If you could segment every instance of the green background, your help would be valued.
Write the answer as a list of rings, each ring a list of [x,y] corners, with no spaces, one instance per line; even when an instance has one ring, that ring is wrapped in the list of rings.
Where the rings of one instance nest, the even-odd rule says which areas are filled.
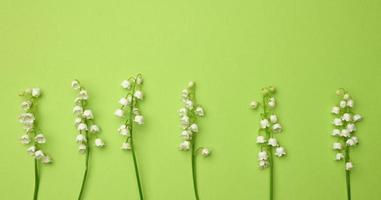
[[[84,156],[78,154],[71,110],[76,93],[70,88],[71,79],[78,78],[89,91],[91,106],[108,147],[92,153],[89,183],[86,192],[86,200],[119,199],[139,199],[130,153],[119,150],[122,140],[116,130],[121,122],[112,115],[123,92],[119,85],[122,80],[140,72],[144,75],[146,99],[141,105],[147,123],[137,131],[135,140],[146,200],[193,200],[190,153],[178,152],[180,130],[177,109],[181,106],[180,95],[189,80],[196,80],[198,100],[205,108],[207,116],[200,121],[199,144],[212,148],[213,156],[208,159],[198,158],[199,191],[202,200],[268,199],[268,170],[262,171],[257,168],[257,147],[255,143],[258,115],[248,108],[248,102],[260,96],[260,88],[272,84],[278,87],[279,106],[277,111],[286,131],[278,137],[289,153],[285,159],[276,159],[275,174],[276,200],[338,200],[346,198],[343,163],[335,163],[332,146],[330,108],[338,101],[335,92],[338,87],[346,87],[355,98],[357,111],[365,117],[359,128],[360,146],[351,154],[355,165],[352,176],[353,199],[380,200],[381,160],[381,131],[379,127],[381,118],[381,26],[381,2],[374,0],[357,1],[353,0],[278,0],[274,1],[256,0],[131,1],[113,0],[108,1],[72,0],[61,1],[37,0],[0,0],[0,117],[1,125],[0,199],[8,200],[31,199],[33,191],[33,161],[18,140],[23,131],[17,120],[20,110],[18,93],[27,87],[37,86],[43,88],[39,119],[48,141],[44,148],[53,156],[55,163],[42,169],[40,200],[74,200],[79,192],[84,165]]]

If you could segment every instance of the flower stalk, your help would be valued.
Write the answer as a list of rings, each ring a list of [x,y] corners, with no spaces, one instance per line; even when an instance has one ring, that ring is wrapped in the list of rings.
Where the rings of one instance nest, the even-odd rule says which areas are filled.
[[[338,104],[332,108],[331,112],[335,117],[332,123],[334,128],[331,134],[336,140],[333,145],[333,149],[336,153],[335,160],[338,161],[344,160],[345,164],[344,164],[346,180],[347,199],[351,200],[351,172],[353,168],[353,163],[350,155],[350,151],[358,145],[359,141],[358,137],[354,135],[357,130],[357,123],[361,121],[363,117],[359,114],[353,113],[354,103],[352,98],[348,92],[344,89],[340,88],[335,94],[341,98]]]
[[[138,75],[125,80],[121,83],[121,87],[127,90],[127,94],[119,100],[120,107],[113,113],[118,117],[124,120],[124,123],[120,126],[118,130],[119,134],[125,138],[125,140],[121,147],[122,150],[131,151],[133,161],[134,165],[135,174],[138,187],[140,200],[144,199],[142,183],[141,182],[136,153],[135,154],[134,133],[134,124],[140,125],[144,125],[144,118],[139,109],[139,104],[143,99],[143,93],[141,89],[143,82],[142,74],[138,74]]]
[[[41,88],[33,88],[31,89],[27,89],[20,94],[23,100],[21,106],[23,112],[19,117],[19,122],[23,125],[24,133],[20,139],[21,143],[25,145],[30,145],[27,150],[28,154],[34,157],[34,187],[33,200],[37,200],[38,199],[40,180],[40,172],[41,164],[48,164],[52,163],[52,158],[43,151],[41,146],[46,143],[46,139],[44,135],[41,131],[38,125],[36,117],[37,113],[37,108],[38,100],[41,95]]]
[[[204,157],[208,157],[211,153],[210,149],[205,147],[197,147],[196,142],[196,138],[198,134],[199,130],[197,123],[197,119],[204,116],[204,110],[201,106],[196,104],[195,87],[195,83],[193,81],[189,82],[189,83],[187,88],[182,91],[182,97],[183,107],[179,111],[180,120],[182,129],[181,136],[183,140],[178,147],[182,151],[191,151],[191,159],[192,175],[194,195],[196,200],[200,199],[199,197],[197,175],[197,162],[196,164],[198,154],[200,154]]]
[[[105,144],[102,139],[99,138],[100,128],[99,126],[95,124],[94,120],[94,116],[92,110],[88,108],[88,100],[89,98],[87,90],[81,86],[78,80],[73,80],[71,84],[72,88],[78,92],[77,97],[75,100],[75,104],[73,110],[75,117],[75,127],[79,133],[76,137],[76,141],[79,145],[78,149],[80,154],[85,154],[85,168],[82,180],[80,191],[77,200],[83,200],[87,181],[89,169],[90,150],[91,148],[90,143],[94,138],[94,145],[98,148],[104,148]]]
[[[252,101],[250,104],[251,109],[256,110],[260,107],[262,108],[262,112],[260,115],[261,118],[260,123],[260,127],[258,131],[258,135],[256,141],[260,148],[260,152],[258,154],[259,167],[262,169],[269,168],[269,199],[272,200],[274,199],[274,156],[281,157],[285,156],[286,154],[284,147],[280,146],[279,142],[275,137],[275,135],[280,134],[283,130],[283,128],[279,121],[278,117],[275,113],[275,108],[277,104],[275,97],[276,89],[272,86],[262,88],[262,104],[257,101]]]

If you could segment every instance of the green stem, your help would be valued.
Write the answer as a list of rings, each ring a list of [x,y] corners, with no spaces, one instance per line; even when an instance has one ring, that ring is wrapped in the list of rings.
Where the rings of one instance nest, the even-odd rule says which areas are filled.
[[[272,200],[274,199],[274,167],[273,154],[273,150],[271,146],[268,146],[267,149],[268,149],[269,157],[269,163],[270,167],[269,174],[269,199]],[[268,113],[267,107],[267,103],[266,103],[268,100],[265,95],[263,98],[263,104],[264,116],[267,120],[269,118]],[[267,140],[272,137],[271,130],[270,132],[268,128],[266,128],[265,133],[266,131]]]
[[[141,200],[145,199],[143,198],[143,194],[140,178],[139,172],[137,164],[137,161],[134,148],[133,146],[133,142],[132,131],[131,132],[131,139],[130,137],[131,147],[132,155],[133,159],[135,172],[138,186],[140,199]]]
[[[350,170],[346,170],[345,168],[346,174],[346,182],[347,198],[349,200],[351,200],[351,193],[350,176]],[[346,145],[345,146],[345,166],[347,162],[350,162],[349,147],[350,146]],[[347,107],[345,112],[350,113],[350,109]],[[346,127],[348,123],[346,121],[344,124],[344,127]],[[344,143],[345,145],[345,140],[344,139]]]
[[[197,184],[196,163],[196,155],[194,150],[195,148],[195,138],[193,138],[192,145],[192,150],[191,148],[192,153],[191,156],[192,172],[193,182],[195,197],[196,200],[199,200],[198,188]]]
[[[193,137],[191,141],[191,160],[192,174],[193,186],[195,198],[197,200],[199,200],[198,186],[197,175],[197,165],[196,161],[197,157],[196,142],[196,135],[191,136]],[[195,86],[194,85],[191,89],[190,94],[191,95],[189,95],[192,100],[193,97],[193,101],[196,102]],[[193,111],[192,113],[191,111],[190,116],[192,123],[196,123],[197,119],[196,115],[195,115]]]
[[[88,167],[90,152],[90,144],[89,146],[87,142],[86,146],[87,146],[86,152],[85,169],[82,182],[81,188],[78,198],[78,200],[81,200],[83,197],[84,189],[87,181],[88,169],[90,167]]]
[[[34,193],[33,200],[37,200],[38,199],[39,185],[40,181],[39,172],[38,165],[38,161],[35,157],[34,162],[34,168],[35,182]]]
[[[350,170],[346,170],[346,183],[347,195],[347,199],[350,200],[351,200],[351,191],[350,176]],[[345,152],[345,163],[349,162],[350,160],[349,151],[349,147],[346,147]]]
[[[274,167],[273,156],[273,151],[271,147],[270,146],[269,152],[270,156],[269,154],[270,164],[270,173],[269,171],[270,175],[270,200],[273,200],[274,198],[274,189],[273,185],[274,175],[273,171]]]
[[[138,188],[139,192],[140,200],[143,200],[144,199],[143,194],[142,185],[141,183],[139,171],[136,157],[134,145],[133,138],[133,111],[134,103],[134,98],[132,97],[130,108],[130,118],[129,120],[131,124],[130,127],[131,127],[130,134],[131,134],[130,141],[131,149],[134,165],[135,172]],[[135,77],[135,82],[133,87],[131,95],[134,95],[136,88],[136,79]]]

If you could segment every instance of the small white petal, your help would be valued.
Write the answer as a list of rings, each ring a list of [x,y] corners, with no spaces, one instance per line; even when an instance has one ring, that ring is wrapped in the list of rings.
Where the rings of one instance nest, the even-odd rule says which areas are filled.
[[[266,151],[260,151],[258,154],[258,160],[261,161],[266,161],[268,159],[268,155]]]
[[[30,155],[34,155],[35,151],[36,151],[36,147],[34,146],[32,146],[27,149],[27,153]]]
[[[126,142],[124,142],[121,147],[121,149],[126,150],[131,150],[131,146],[130,143]]]
[[[21,143],[24,144],[29,144],[30,143],[30,139],[29,135],[25,134],[21,136],[20,139]]]
[[[265,129],[269,127],[270,125],[270,123],[268,119],[262,119],[260,122],[260,127],[263,129]]]
[[[86,90],[82,90],[79,92],[78,99],[83,100],[88,100],[88,94]]]
[[[99,139],[101,138],[96,138],[95,141],[95,146],[101,148],[102,146],[103,148],[105,144],[104,144],[103,140]]]
[[[351,99],[347,101],[347,106],[351,108],[355,107],[354,106],[354,101]]]
[[[362,120],[362,116],[359,114],[355,114],[353,117],[353,121],[356,122],[361,121]]]
[[[46,143],[46,139],[43,134],[40,134],[36,135],[34,139],[35,139],[35,140],[38,144],[42,144]]]
[[[270,108],[274,108],[276,105],[276,101],[274,97],[273,97],[269,99],[268,105]]]
[[[180,150],[185,151],[189,150],[190,148],[190,142],[188,141],[182,141],[184,142],[180,143],[179,148]]]
[[[354,140],[353,139],[349,139],[346,141],[346,145],[349,146],[354,146],[356,144]]]
[[[348,171],[352,170],[353,169],[353,165],[352,162],[347,162],[345,165],[345,169]]]
[[[32,88],[32,93],[31,93],[33,97],[39,97],[41,95],[41,91],[40,88]]]
[[[250,102],[250,108],[252,108],[254,110],[258,108],[259,103],[258,102],[254,100],[255,101]]]
[[[335,159],[338,161],[344,159],[344,155],[341,153],[337,153]]]
[[[77,134],[76,141],[77,143],[81,143],[86,142],[86,138],[83,134],[79,134],[78,136]]]
[[[181,108],[180,110],[179,108],[179,113],[180,117],[187,115],[188,111],[186,108]]]
[[[76,90],[80,89],[80,85],[78,81],[77,80],[73,80],[71,83],[71,87],[75,90]]]
[[[193,109],[193,102],[191,100],[187,99],[184,101],[184,105],[187,109],[191,109],[189,110]]]
[[[24,111],[28,111],[31,107],[32,106],[32,102],[28,100],[26,101],[25,101],[21,103],[21,107]]]
[[[88,129],[87,125],[85,123],[82,123],[78,124],[77,130],[80,131],[87,131]]]
[[[184,98],[188,98],[188,97],[190,93],[188,89],[184,89],[183,91],[182,89],[182,97]]]
[[[272,128],[275,133],[279,133],[282,132],[282,127],[279,123],[275,123],[277,124],[274,124]]]
[[[263,169],[267,167],[268,167],[269,164],[268,161],[260,160],[259,162],[259,166],[262,170]]]
[[[340,135],[340,136],[345,137],[349,137],[350,135],[350,131],[347,129],[342,129]]]
[[[89,109],[85,110],[84,109],[83,116],[84,118],[89,119],[93,119],[94,117],[92,111]]]
[[[359,142],[358,138],[355,136],[351,137],[351,138],[354,142],[356,144],[360,143]]]
[[[271,123],[277,123],[278,119],[276,115],[271,115],[270,118]]]
[[[349,100],[350,98],[350,96],[347,92],[345,95],[344,93],[343,99],[345,100]]]
[[[256,141],[256,143],[261,144],[267,143],[266,142],[266,140],[264,136],[257,136]]]
[[[211,153],[211,151],[207,148],[203,148],[201,151],[201,155],[204,157],[208,157]]]
[[[333,130],[331,135],[334,136],[340,136],[341,132],[339,129],[335,129]]]
[[[335,114],[339,114],[340,112],[340,108],[336,106],[332,108],[331,113]]]
[[[339,104],[340,108],[345,108],[347,106],[347,102],[343,100],[342,102],[341,100]]]
[[[48,156],[47,155],[42,158],[42,163],[47,164],[48,164],[52,163],[52,159]]]
[[[122,80],[121,87],[125,89],[130,89],[131,84],[128,80],[124,80],[123,82]]]
[[[186,116],[182,116],[180,120],[182,125],[184,126],[188,126],[190,122],[189,120],[190,120],[188,116],[184,115]]]
[[[76,117],[74,123],[76,127],[80,124],[82,123],[82,118],[77,117],[77,119]]]
[[[83,154],[86,153],[87,149],[86,145],[82,144],[80,144],[78,148],[79,152],[79,153]]]
[[[195,113],[196,115],[201,117],[204,116],[204,111],[202,107],[199,106],[195,109]]]
[[[73,109],[73,113],[78,114],[82,113],[83,112],[83,108],[82,107],[77,105],[77,107],[76,105]]]
[[[139,125],[143,125],[144,123],[144,117],[141,115],[136,115],[134,118],[134,122],[135,122]]]
[[[198,130],[198,125],[196,124],[192,124],[189,128],[192,132],[197,133],[199,129]]]
[[[130,103],[127,98],[124,97],[119,100],[119,104],[123,105],[124,106],[130,105],[128,104]]]
[[[118,130],[119,134],[123,136],[129,136],[130,135],[129,126],[127,126],[123,124],[123,126],[122,124]]]
[[[138,90],[136,90],[134,94],[134,98],[135,97],[140,100],[144,99],[143,98],[143,94],[142,91]]]
[[[336,118],[333,120],[333,124],[336,126],[342,126],[343,124],[342,120],[340,118]]]
[[[352,119],[352,115],[349,113],[344,113],[342,117],[342,120],[348,122],[350,122]]]
[[[95,125],[91,125],[90,128],[90,132],[92,133],[96,133],[100,132],[100,128],[98,126],[94,124]]]
[[[117,109],[114,113],[115,116],[119,117],[123,117],[124,115],[124,111],[121,109]]]
[[[183,130],[180,135],[186,140],[191,140],[192,136],[192,132],[188,130]]]
[[[190,88],[194,87],[195,83],[194,81],[190,81],[188,84],[188,88]]]
[[[347,130],[352,133],[353,132],[357,130],[356,125],[351,123],[346,125],[348,126],[345,128],[349,129]]]
[[[136,79],[136,83],[139,85],[143,84],[143,78],[140,76],[139,75]]]
[[[43,150],[37,150],[34,155],[36,159],[40,159],[44,157],[45,156],[43,152],[41,151]]]
[[[333,145],[333,149],[336,150],[341,150],[342,148],[342,144],[341,143],[335,142]]]
[[[271,147],[275,147],[278,146],[278,142],[277,142],[276,138],[269,138],[268,143],[268,145],[273,146]]]
[[[285,155],[286,155],[285,149],[282,147],[277,147],[275,150],[275,155],[279,157],[281,157]]]

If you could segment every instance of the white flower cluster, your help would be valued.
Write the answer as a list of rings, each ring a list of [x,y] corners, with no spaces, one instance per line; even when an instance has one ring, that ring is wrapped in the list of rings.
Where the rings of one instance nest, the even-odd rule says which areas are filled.
[[[114,112],[115,116],[116,116],[125,120],[124,124],[123,124],[117,129],[120,135],[126,138],[124,143],[122,144],[121,149],[126,150],[130,150],[133,148],[132,143],[132,135],[133,123],[140,125],[144,125],[144,118],[139,110],[138,106],[138,102],[143,100],[144,95],[141,89],[143,82],[142,74],[138,74],[136,77],[132,77],[127,80],[122,81],[121,87],[127,90],[127,94],[119,100],[120,108]]]
[[[72,88],[78,91],[78,95],[75,101],[75,105],[73,109],[73,112],[75,116],[75,127],[79,133],[76,137],[76,141],[79,145],[79,152],[83,154],[87,152],[89,139],[94,136],[95,138],[94,143],[96,147],[101,148],[105,146],[103,140],[98,137],[100,131],[100,127],[94,123],[94,116],[92,110],[87,108],[87,102],[89,98],[87,90],[81,86],[78,80],[73,80],[71,84]]]
[[[46,153],[42,151],[41,146],[42,144],[46,143],[46,139],[37,126],[36,119],[36,107],[38,98],[41,96],[41,92],[40,88],[34,88],[30,89],[26,89],[20,96],[23,97],[23,101],[21,105],[23,112],[19,117],[19,121],[23,126],[25,133],[21,136],[20,140],[22,144],[26,145],[30,145],[27,150],[28,154],[32,155],[35,159],[40,160],[43,164],[48,164],[52,162],[52,159]]]
[[[356,126],[357,123],[362,120],[362,116],[359,114],[355,114],[352,110],[354,106],[354,102],[348,92],[343,89],[340,89],[335,93],[341,98],[339,104],[332,108],[331,112],[335,117],[332,122],[334,128],[331,135],[337,138],[336,143],[335,141],[333,145],[333,149],[337,152],[335,158],[338,161],[345,160],[345,169],[349,171],[353,168],[353,164],[350,158],[349,153],[350,149],[358,145],[359,142],[358,137],[354,136],[357,129]]]
[[[196,136],[199,131],[198,125],[196,123],[198,117],[202,117],[205,115],[204,110],[201,106],[196,104],[195,99],[195,83],[192,81],[188,83],[188,87],[182,91],[182,97],[183,107],[179,111],[180,120],[182,129],[181,134],[180,134],[183,140],[178,147],[182,151],[186,151],[190,150],[194,151],[192,144],[194,141]],[[202,151],[200,152],[202,156],[207,157],[211,154],[211,150],[207,148],[203,147],[198,149]]]
[[[283,130],[282,126],[279,121],[277,115],[273,112],[277,104],[274,96],[276,91],[274,87],[270,86],[262,89],[263,99],[263,105],[256,101],[252,101],[249,106],[254,110],[261,106],[263,108],[263,112],[261,115],[259,134],[257,137],[256,142],[260,147],[261,150],[258,154],[259,167],[263,169],[271,165],[269,158],[273,153],[273,149],[276,150],[274,154],[278,157],[281,157],[287,154],[285,150],[279,143],[275,137],[275,135],[281,133]]]

